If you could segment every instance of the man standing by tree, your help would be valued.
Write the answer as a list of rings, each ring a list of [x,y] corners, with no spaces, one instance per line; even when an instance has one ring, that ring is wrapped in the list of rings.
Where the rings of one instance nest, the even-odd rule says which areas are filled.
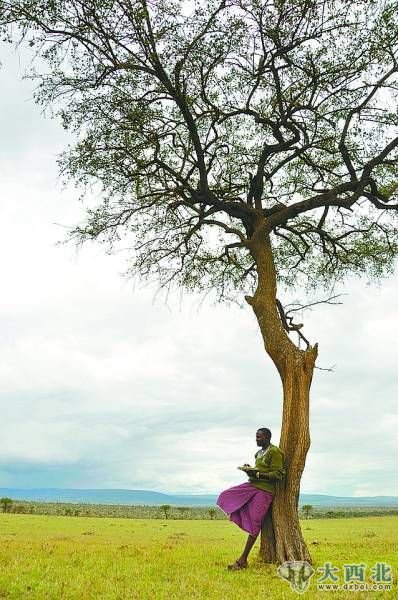
[[[103,200],[88,210],[86,223],[75,228],[71,237],[77,241],[106,240],[112,246],[126,235],[132,252],[130,272],[144,278],[157,278],[162,286],[176,285],[187,290],[214,291],[220,300],[245,299],[253,310],[267,351],[280,376],[283,389],[283,410],[280,446],[286,459],[287,475],[275,496],[271,524],[265,519],[263,527],[273,533],[262,537],[261,553],[266,561],[311,560],[300,529],[297,509],[301,478],[310,444],[309,417],[309,394],[318,351],[317,344],[311,345],[280,299],[280,291],[327,288],[351,273],[379,277],[392,271],[398,252],[398,137],[397,133],[398,37],[398,1],[316,0],[199,0],[195,3],[137,0],[0,0],[0,26],[11,41],[18,32],[47,64],[37,95],[38,102],[58,105],[63,124],[77,135],[77,143],[61,159],[63,173],[82,185],[101,184]]]
[[[256,444],[262,448],[255,455],[255,466],[251,467],[247,464],[240,468],[246,472],[249,477],[249,482],[228,489],[221,493],[217,501],[218,506],[229,516],[232,521],[249,534],[243,553],[235,562],[228,566],[228,570],[239,570],[247,567],[247,559],[260,531],[263,520],[270,508],[275,491],[275,483],[283,478],[284,474],[283,455],[279,448],[271,444],[271,431],[267,428],[259,428],[256,433]]]

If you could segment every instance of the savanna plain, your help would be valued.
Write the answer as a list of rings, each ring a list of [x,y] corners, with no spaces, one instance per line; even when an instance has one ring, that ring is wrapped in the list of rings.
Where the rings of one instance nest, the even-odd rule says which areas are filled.
[[[0,514],[0,597],[12,600],[32,599],[49,600],[121,600],[128,599],[151,600],[179,600],[202,599],[233,600],[273,600],[297,598],[338,600],[348,598],[359,600],[374,600],[382,598],[398,600],[398,516],[384,516],[337,519],[309,519],[302,522],[303,532],[311,550],[315,572],[307,591],[302,595],[291,590],[288,583],[277,576],[276,567],[259,563],[257,544],[253,550],[247,570],[229,573],[225,566],[240,554],[246,535],[226,520],[146,519],[85,517],[14,514]],[[317,589],[317,580],[323,575],[315,570],[327,562],[340,569],[340,585],[342,583],[343,564],[367,564],[366,580],[370,582],[370,568],[378,562],[384,562],[393,568],[393,582],[391,591],[321,591]]]

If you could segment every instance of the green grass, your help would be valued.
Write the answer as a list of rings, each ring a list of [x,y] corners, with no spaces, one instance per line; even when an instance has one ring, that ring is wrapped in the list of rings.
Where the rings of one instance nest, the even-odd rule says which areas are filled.
[[[0,514],[0,598],[14,599],[99,600],[133,599],[174,600],[208,599],[227,600],[288,599],[302,597],[290,589],[288,584],[277,576],[275,567],[258,563],[257,546],[253,549],[248,570],[237,572],[226,572],[226,565],[239,555],[246,537],[237,527],[227,521],[115,519],[109,518]],[[316,568],[328,561],[341,568],[341,584],[343,564],[364,563],[368,565],[367,580],[370,574],[369,569],[378,561],[393,566],[394,582],[392,591],[355,593],[351,592],[320,592],[316,590],[316,580],[321,574],[314,575],[309,590],[302,596],[307,599],[330,598],[334,600],[348,598],[364,600],[384,598],[397,600],[397,562],[398,516],[321,520],[313,519],[302,522],[303,532],[310,547]]]

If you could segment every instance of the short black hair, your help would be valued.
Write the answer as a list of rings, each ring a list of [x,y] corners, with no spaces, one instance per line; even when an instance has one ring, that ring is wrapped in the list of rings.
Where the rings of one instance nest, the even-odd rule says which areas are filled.
[[[262,427],[263,428],[258,428],[258,431],[262,431],[267,438],[268,439],[270,440],[272,435],[270,430],[268,428]]]

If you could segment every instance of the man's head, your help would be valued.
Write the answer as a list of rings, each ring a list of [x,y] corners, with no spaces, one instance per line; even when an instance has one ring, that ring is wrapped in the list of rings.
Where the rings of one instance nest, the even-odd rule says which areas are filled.
[[[262,446],[263,447],[269,445],[271,437],[271,431],[267,428],[259,428],[256,433],[256,441],[258,446]]]

